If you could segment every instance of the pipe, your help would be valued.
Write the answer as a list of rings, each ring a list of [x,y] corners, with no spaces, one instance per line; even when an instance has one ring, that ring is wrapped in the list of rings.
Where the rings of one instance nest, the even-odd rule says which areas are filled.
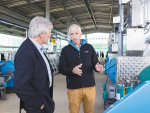
[[[54,29],[51,30],[56,33],[58,33],[56,34],[63,36],[61,37],[67,38],[67,35],[64,34]]]

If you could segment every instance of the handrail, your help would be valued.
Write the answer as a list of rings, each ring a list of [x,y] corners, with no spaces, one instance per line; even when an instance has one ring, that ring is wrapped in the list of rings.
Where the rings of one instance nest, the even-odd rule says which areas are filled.
[[[110,62],[107,62],[106,65],[103,66],[106,67]],[[113,61],[117,59],[115,58],[113,58],[111,62],[113,62]]]
[[[0,48],[18,48],[20,47],[14,46],[0,46]]]

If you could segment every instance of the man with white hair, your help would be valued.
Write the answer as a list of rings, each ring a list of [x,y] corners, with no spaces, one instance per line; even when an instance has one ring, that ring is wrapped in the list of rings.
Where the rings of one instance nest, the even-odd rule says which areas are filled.
[[[28,113],[53,113],[54,111],[54,101],[52,100],[53,94],[53,71],[46,56],[43,52],[43,48],[42,45],[48,43],[48,40],[51,36],[51,31],[53,27],[52,23],[48,20],[42,17],[38,16],[37,16],[31,20],[29,27],[29,31],[28,36],[30,37],[26,39],[22,44],[18,50],[15,57],[15,70],[14,81],[14,85],[13,87],[15,92],[20,99],[20,113],[22,108]]]
[[[98,72],[101,71],[102,73],[103,69],[103,66],[99,64],[97,56],[95,51],[92,45],[88,44],[86,40],[82,39],[81,38],[82,34],[80,26],[76,24],[74,24],[70,26],[69,31],[69,35],[71,39],[71,40],[68,45],[63,48],[61,54],[59,68],[60,73],[61,73],[66,76],[67,84],[67,92],[69,103],[69,107],[70,113],[79,113],[80,107],[80,103],[83,102],[84,113],[93,113],[94,107],[95,97],[96,93],[95,92],[95,81],[93,69],[94,70]]]

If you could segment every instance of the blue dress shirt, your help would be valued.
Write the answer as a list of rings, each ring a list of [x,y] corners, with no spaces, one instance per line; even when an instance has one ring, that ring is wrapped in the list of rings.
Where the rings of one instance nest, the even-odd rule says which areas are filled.
[[[50,66],[47,59],[46,58],[43,52],[43,46],[42,46],[35,41],[31,38],[29,36],[29,38],[33,43],[36,47],[40,53],[45,62],[48,72],[50,85],[48,86],[51,87],[52,85],[52,77],[51,73]]]

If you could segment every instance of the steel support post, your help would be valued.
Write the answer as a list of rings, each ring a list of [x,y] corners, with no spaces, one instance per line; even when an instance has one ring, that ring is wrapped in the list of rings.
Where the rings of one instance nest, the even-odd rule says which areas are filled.
[[[85,34],[85,40],[87,40],[87,34]]]
[[[46,0],[46,19],[50,20],[50,0]],[[49,37],[48,44],[49,46],[50,44],[50,39]]]
[[[70,21],[70,17],[68,15],[67,20],[67,39],[69,39],[69,33]],[[68,42],[69,42],[69,41],[68,40]]]
[[[56,44],[57,40],[57,33],[55,33],[55,53],[57,56],[57,42]]]
[[[124,5],[121,4],[121,1],[123,0],[119,0],[119,11],[120,21],[118,33],[118,56],[123,56],[123,29],[124,15]]]
[[[50,0],[46,0],[46,19],[50,20]]]

